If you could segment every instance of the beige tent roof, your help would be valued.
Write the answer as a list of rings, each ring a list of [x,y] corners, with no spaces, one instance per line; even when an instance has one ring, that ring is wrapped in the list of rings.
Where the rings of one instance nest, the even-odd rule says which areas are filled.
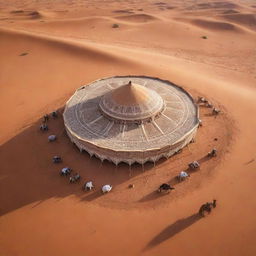
[[[198,108],[191,97],[185,90],[180,87],[175,85],[168,81],[150,77],[138,76],[121,76],[119,77],[112,77],[98,80],[77,90],[67,103],[63,116],[67,133],[72,141],[82,150],[86,150],[91,155],[95,155],[103,160],[107,159],[115,163],[125,162],[130,164],[134,162],[143,163],[147,161],[155,161],[162,157],[169,157],[187,144],[192,140],[196,133],[198,125]]]

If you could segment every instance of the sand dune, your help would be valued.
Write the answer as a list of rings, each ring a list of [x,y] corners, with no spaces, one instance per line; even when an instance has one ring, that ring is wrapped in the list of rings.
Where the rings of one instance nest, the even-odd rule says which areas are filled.
[[[227,20],[232,22],[236,24],[242,25],[248,28],[255,30],[256,28],[256,14],[251,14],[241,13],[239,14],[232,14],[223,16],[221,16]]]
[[[11,30],[2,30],[1,37],[2,39],[13,40],[17,38],[23,39],[26,43],[27,42],[33,41],[44,46],[48,47],[48,46],[52,47],[57,48],[66,52],[66,53],[71,52],[80,56],[88,58],[92,58],[95,60],[99,59],[100,60],[108,62],[109,61],[118,61],[125,62],[125,58],[118,57],[103,51],[101,49],[95,48],[91,45],[89,46],[83,43],[77,42],[76,41],[62,38],[62,39],[51,36],[37,34],[30,32],[19,31]]]
[[[0,114],[1,118],[0,135],[0,255],[6,256],[23,255],[30,256],[109,255],[113,256],[158,255],[174,254],[181,256],[185,255],[256,256],[255,236],[255,199],[254,195],[256,175],[255,134],[256,120],[253,115],[256,110],[255,75],[255,13],[253,0],[207,1],[143,1],[60,0],[56,1],[0,0]],[[67,100],[78,87],[103,77],[128,74],[153,76],[169,80],[183,87],[195,97],[204,96],[223,112],[215,119],[208,108],[200,107],[200,118],[203,122],[195,142],[186,147],[181,153],[168,160],[163,159],[155,166],[149,163],[142,167],[134,164],[131,169],[123,164],[117,167],[107,162],[102,163],[97,159],[80,153],[65,135],[62,117],[49,120],[49,132],[41,133],[38,128],[42,121],[43,115],[57,109],[61,112]],[[174,177],[192,160],[200,160],[201,170],[191,173],[190,179],[180,184]],[[59,170],[66,165],[82,175],[81,184],[69,184],[67,179],[59,176]],[[200,205],[213,198],[217,198],[217,208],[206,218],[198,219],[197,212]],[[169,194],[160,196],[155,191],[162,182],[169,182],[177,188]],[[82,183],[92,179],[96,186],[94,191],[87,193],[81,190]],[[103,197],[100,192],[101,185],[111,183],[114,190]],[[218,157],[209,160],[204,155],[215,146],[218,150]],[[51,160],[53,155],[62,155],[63,163],[55,166]],[[51,133],[58,136],[56,143],[48,143],[47,138]],[[130,183],[135,185],[133,189],[128,188]],[[113,29],[112,24],[119,24]]]
[[[234,9],[239,7],[240,6],[235,3],[227,1],[217,1],[215,2],[199,3],[191,6],[186,9],[190,9],[199,10],[206,9]]]
[[[122,9],[118,10],[114,10],[113,13],[128,14],[133,14],[133,12],[134,14],[133,9]]]
[[[222,22],[210,20],[196,19],[195,19],[191,21],[191,23],[204,29],[211,30],[216,31],[214,30],[221,31],[232,31],[241,32],[241,29],[240,29],[234,25],[230,23],[226,22]]]
[[[64,19],[54,20],[50,20],[46,22],[40,24],[42,28],[43,27],[47,27],[47,30],[55,30],[62,29],[64,25],[66,30],[69,30],[67,29],[73,30],[73,27],[76,26],[76,31],[80,31],[80,32],[91,29],[98,29],[107,30],[111,32],[113,24],[118,24],[120,29],[128,28],[131,24],[121,20],[114,18],[105,17],[101,16],[103,17],[93,17]]]
[[[106,72],[112,71],[116,66],[127,66],[131,62],[127,58],[109,53],[92,45],[87,45],[70,40],[57,38],[43,35],[34,34],[30,32],[20,32],[13,30],[1,30],[0,36],[1,40],[1,55],[3,59],[5,55],[8,60],[5,65],[1,70],[1,84],[5,91],[6,96],[1,99],[2,108],[8,102],[12,100],[12,95],[18,93],[24,85],[31,83],[32,76],[31,74],[32,70],[38,76],[37,87],[32,86],[31,92],[34,99],[38,98],[42,105],[38,107],[42,111],[44,104],[44,97],[47,97],[49,101],[56,100],[62,93],[66,94],[71,89],[61,89],[66,78],[60,78],[62,72],[59,66],[62,62],[61,68],[66,69],[66,75],[72,75],[74,66],[74,62],[69,62],[67,57],[70,55],[74,56],[78,61],[76,65],[80,65],[76,70],[86,70],[82,73],[94,70],[94,68],[102,63],[113,63],[106,70]],[[31,122],[31,117],[24,114],[15,119],[7,115],[3,116],[3,126],[9,134],[14,134],[17,130],[22,128],[25,122]],[[20,99],[17,104],[9,108],[12,110],[16,109],[22,113],[31,112],[33,117],[37,112],[35,106],[38,102],[29,100],[30,94],[24,94]],[[18,68],[16,75],[10,78],[8,74],[10,65],[14,69],[15,67],[14,62],[18,65],[23,64],[22,68]],[[75,86],[82,83],[84,75],[75,78],[72,83]],[[53,73],[48,74],[45,64],[50,67]],[[18,91],[10,85],[18,83]],[[65,60],[60,58],[64,52],[66,57]],[[8,46],[9,52],[2,50]],[[55,90],[49,94],[53,85]],[[19,42],[18,47],[15,43],[18,39]],[[1,137],[1,142],[6,137]],[[23,57],[23,53],[28,54]],[[16,126],[19,122],[21,125]],[[38,57],[40,61],[36,61]]]
[[[134,14],[130,15],[120,16],[116,17],[116,19],[122,20],[130,22],[139,23],[143,23],[157,20],[157,18],[151,15],[145,14]]]
[[[13,16],[14,17],[20,19],[39,19],[43,17],[43,16],[40,12],[36,11],[29,11],[19,10],[15,10],[10,12]]]
[[[239,11],[231,9],[227,10],[226,10],[221,13],[225,14],[235,14],[239,13]]]

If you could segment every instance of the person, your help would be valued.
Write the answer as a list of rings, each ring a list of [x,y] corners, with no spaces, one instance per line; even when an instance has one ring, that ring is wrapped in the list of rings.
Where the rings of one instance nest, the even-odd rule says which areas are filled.
[[[208,108],[212,108],[213,106],[210,102],[206,102],[208,103],[205,103],[205,106]]]
[[[74,183],[80,181],[80,177],[81,178],[79,174],[77,173],[71,177],[70,178],[69,182],[72,183]]]
[[[217,155],[217,151],[214,147],[212,150],[213,151],[208,152],[207,156],[208,154],[208,157],[216,157]]]
[[[218,115],[220,112],[220,110],[216,108],[213,108],[212,113],[214,115]]]
[[[45,124],[49,119],[49,115],[47,113],[45,116],[44,114],[43,121]]]
[[[60,174],[63,175],[69,175],[71,172],[71,168],[67,167],[66,167],[62,168],[62,169]]]
[[[55,141],[57,138],[57,136],[55,135],[52,135],[48,136],[48,141],[51,142]]]
[[[196,161],[194,161],[190,163],[189,164],[188,166],[190,167],[188,168],[195,169],[200,167],[200,164]]]
[[[103,194],[106,193],[110,192],[112,190],[112,186],[107,184],[106,186],[105,184],[102,188],[102,192]]]
[[[203,97],[198,97],[198,103],[204,103],[208,102],[207,99],[206,99]]]
[[[179,180],[182,181],[186,179],[187,177],[191,177],[190,176],[187,172],[183,171],[181,171],[179,175]]]
[[[57,111],[53,111],[51,114],[53,118],[57,118],[58,116],[58,115]]]
[[[53,160],[53,163],[60,163],[62,160],[60,156],[54,156],[52,160]]]
[[[85,189],[88,191],[93,189],[94,187],[92,181],[88,181],[90,182],[86,182],[84,186],[84,190]]]
[[[49,128],[48,127],[46,124],[41,124],[40,126],[40,130],[43,131],[48,131]]]

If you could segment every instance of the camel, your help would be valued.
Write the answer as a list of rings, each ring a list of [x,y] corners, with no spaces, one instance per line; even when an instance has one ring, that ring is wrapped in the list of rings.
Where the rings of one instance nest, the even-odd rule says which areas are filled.
[[[157,190],[159,193],[163,192],[163,191],[168,193],[172,190],[176,188],[170,186],[170,185],[166,183],[162,183],[164,184],[160,185],[159,189]]]
[[[208,202],[204,204],[200,207],[199,212],[198,212],[201,217],[205,217],[205,213],[206,211],[209,215],[210,214],[212,209],[216,207],[216,204],[217,200],[213,199],[213,201],[212,202]]]

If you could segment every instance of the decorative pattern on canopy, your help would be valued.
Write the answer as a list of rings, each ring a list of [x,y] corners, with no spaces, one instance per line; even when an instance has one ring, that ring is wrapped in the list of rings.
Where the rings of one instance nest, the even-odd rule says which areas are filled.
[[[198,114],[198,108],[193,99],[184,89],[170,82],[156,78],[141,76],[115,76],[117,77],[106,78],[93,82],[87,86],[83,86],[77,90],[67,103],[63,116],[67,133],[73,143],[77,145],[79,149],[87,151],[91,156],[94,155],[102,160],[106,159],[116,164],[123,162],[130,164],[137,162],[142,164],[148,161],[155,162],[163,157],[167,158],[174,154],[190,142],[195,137],[199,123]]]

